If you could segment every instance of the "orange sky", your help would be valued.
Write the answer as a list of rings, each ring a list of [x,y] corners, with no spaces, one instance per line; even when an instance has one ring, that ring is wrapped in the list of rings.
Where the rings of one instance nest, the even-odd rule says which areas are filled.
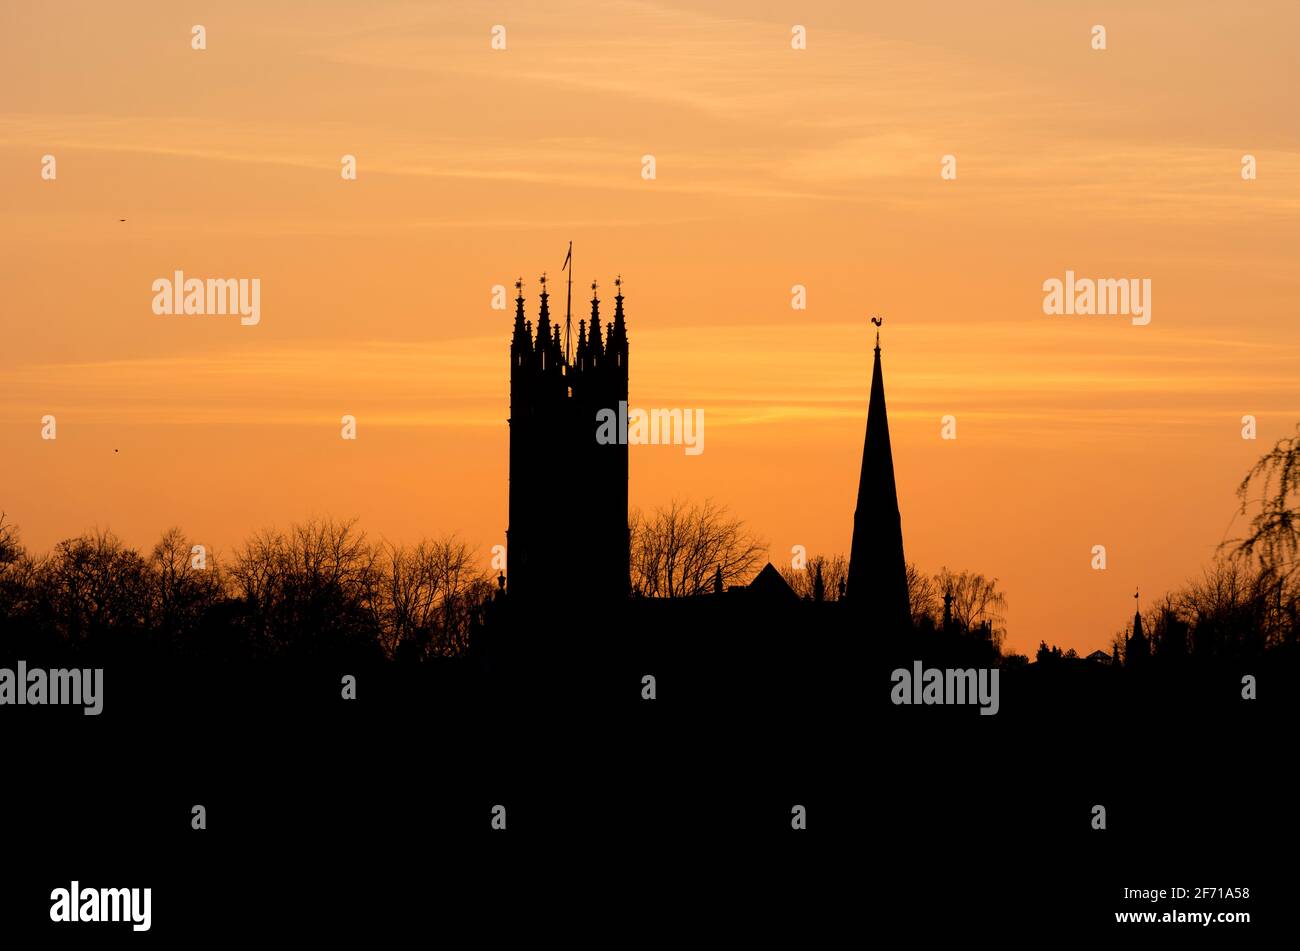
[[[1235,483],[1260,453],[1300,421],[1298,60],[1295,4],[963,3],[598,3],[10,3],[0,10],[0,280],[4,333],[0,356],[0,504],[37,551],[97,524],[144,548],[173,523],[222,552],[256,529],[317,514],[358,515],[368,532],[400,542],[455,531],[484,550],[505,539],[509,314],[490,309],[491,287],[524,275],[532,315],[539,272],[558,276],[567,240],[574,240],[578,287],[625,277],[634,405],[705,409],[706,452],[647,446],[631,449],[632,504],[715,497],[766,539],[778,564],[796,543],[815,551],[848,551],[870,368],[869,314],[885,314],[885,370],[907,557],[927,569],[968,568],[998,577],[1008,597],[1009,644],[1030,651],[1041,637],[1086,652],[1105,645],[1131,612],[1134,585],[1153,595],[1198,573],[1231,526]],[[260,278],[262,322],[153,316],[151,283],[179,268],[191,276]],[[1042,283],[1070,269],[1082,276],[1150,278],[1153,320],[1044,316]],[[358,441],[338,438],[343,413],[358,417]],[[1240,417],[1258,416],[1258,442],[1240,439]],[[1107,545],[1109,570],[1090,570],[1092,545]],[[40,416],[58,417],[58,440],[40,440]],[[341,155],[357,155],[358,181],[340,178]],[[808,310],[791,310],[791,285],[807,285]],[[789,49],[794,23],[808,27],[808,50]],[[1090,49],[1091,25],[1107,26],[1108,50]],[[1257,156],[1258,181],[1241,180],[1242,154]],[[958,417],[958,440],[939,439],[943,415]],[[940,180],[942,155],[957,156],[958,179]],[[193,23],[207,27],[207,50],[189,48]],[[489,49],[492,25],[507,27],[507,50]],[[43,154],[57,157],[57,180],[40,180]],[[640,178],[645,153],[657,159],[657,180]]]

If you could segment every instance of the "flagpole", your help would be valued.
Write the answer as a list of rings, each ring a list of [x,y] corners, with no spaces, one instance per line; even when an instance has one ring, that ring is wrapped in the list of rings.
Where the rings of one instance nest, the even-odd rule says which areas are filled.
[[[571,365],[571,306],[572,284],[572,241],[570,241],[568,254],[566,260],[568,275],[568,288],[566,302],[565,352],[565,359],[566,365]]]

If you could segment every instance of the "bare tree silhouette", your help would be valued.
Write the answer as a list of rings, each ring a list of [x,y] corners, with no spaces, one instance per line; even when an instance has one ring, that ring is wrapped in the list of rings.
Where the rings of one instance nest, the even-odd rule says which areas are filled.
[[[149,576],[145,562],[137,552],[126,547],[112,531],[98,529],[79,537],[59,542],[51,554],[37,564],[34,576],[35,598],[43,615],[60,638],[74,645],[87,644],[97,647],[121,647],[146,628],[150,620]],[[119,643],[109,645],[106,640],[111,637]]]
[[[926,618],[937,625],[941,617],[941,594],[934,577],[922,571],[913,563],[907,563],[907,582],[910,614],[913,626],[920,626]]]
[[[970,632],[985,630],[989,638],[996,646],[1000,644],[1004,635],[1006,596],[997,588],[997,578],[990,579],[980,573],[967,571],[953,572],[944,566],[936,577],[935,583],[942,596],[951,598],[951,614],[953,623],[963,630]]]
[[[272,653],[361,650],[378,628],[379,596],[378,551],[356,527],[356,520],[314,519],[292,526],[287,534],[264,529],[237,551],[230,571],[236,594],[243,600],[248,613],[249,635],[255,647]]]
[[[819,571],[822,579],[822,599],[826,601],[838,601],[842,584],[847,585],[848,565],[847,558],[842,553],[830,556],[820,555],[809,558],[804,569],[797,569],[788,565],[780,569],[781,575],[800,598],[806,600],[815,600],[816,579]]]
[[[198,631],[206,614],[225,597],[224,582],[214,554],[205,554],[205,567],[195,567],[193,557],[193,542],[185,537],[179,528],[173,527],[165,533],[153,549],[147,563],[151,576],[151,611],[153,622],[161,637],[176,642],[183,642]]]
[[[1267,646],[1294,639],[1296,631],[1296,592],[1292,585],[1289,591],[1284,578],[1270,568],[1258,566],[1253,567],[1236,558],[1218,560],[1206,569],[1200,578],[1172,596],[1179,611],[1192,627],[1192,650],[1200,656],[1245,656],[1255,654]]]
[[[1279,440],[1272,449],[1257,461],[1238,486],[1237,494],[1241,503],[1239,513],[1246,516],[1255,505],[1259,509],[1252,519],[1249,533],[1243,538],[1230,540],[1220,547],[1231,547],[1233,555],[1254,561],[1288,581],[1300,566],[1300,424],[1297,424],[1297,435]],[[1261,495],[1252,499],[1252,491],[1258,491]]]
[[[7,519],[6,512],[0,511],[0,570],[4,570],[15,562],[25,553],[20,540],[20,536],[17,526]]]
[[[32,616],[37,612],[31,600],[35,590],[36,563],[23,547],[18,527],[7,519],[6,513],[0,511],[0,618],[16,619],[21,617]]]
[[[468,650],[473,613],[491,594],[494,586],[482,570],[477,568],[474,552],[469,545],[452,537],[439,540],[423,540],[410,549],[389,544],[384,547],[381,592],[381,630],[386,653],[409,659],[421,659],[431,656],[456,656]]]
[[[742,521],[729,517],[726,508],[707,499],[702,505],[689,505],[675,500],[648,519],[634,511],[628,520],[631,537],[631,571],[634,590],[644,597],[678,598],[707,593],[712,590],[719,571],[724,585],[746,581],[754,574],[765,556],[767,544],[748,533]]]

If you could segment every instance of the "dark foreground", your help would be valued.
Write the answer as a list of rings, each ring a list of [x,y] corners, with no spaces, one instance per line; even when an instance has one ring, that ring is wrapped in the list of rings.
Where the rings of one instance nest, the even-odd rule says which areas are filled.
[[[3,707],[4,866],[0,913],[7,934],[180,946],[246,937],[365,939],[368,946],[524,933],[567,942],[797,940],[801,946],[947,937],[1037,939],[1051,946],[1087,935],[1161,945],[1208,938],[1245,947],[1290,932],[1297,831],[1294,803],[1294,668],[1275,657],[1259,669],[1259,700],[1241,700],[1239,669],[1148,676],[1087,665],[1002,671],[998,715],[981,717],[976,706],[896,706],[890,702],[892,659],[869,652],[863,637],[844,650],[755,642],[736,630],[682,648],[643,638],[577,640],[566,650],[514,642],[469,659],[408,665],[316,660],[199,663],[174,659],[104,660],[104,712],[91,718],[77,708]],[[125,924],[50,923],[51,891],[76,880],[89,887],[151,887],[152,928],[136,934]],[[1116,912],[1249,912],[1250,923],[1116,923]],[[1126,900],[1124,889],[1188,889],[1186,899]],[[357,677],[357,699],[341,698],[344,674]],[[656,676],[656,699],[642,699],[644,674]],[[191,828],[194,805],[205,806],[207,829]],[[1094,805],[1106,807],[1106,829],[1093,829]],[[792,829],[794,807],[805,807],[807,829]],[[495,805],[505,806],[506,829],[491,827]],[[1220,889],[1245,889],[1250,898],[1222,898]]]

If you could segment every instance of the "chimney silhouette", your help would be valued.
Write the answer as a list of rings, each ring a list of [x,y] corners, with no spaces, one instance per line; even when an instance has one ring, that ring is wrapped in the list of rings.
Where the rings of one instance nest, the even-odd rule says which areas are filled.
[[[851,548],[846,596],[855,615],[867,622],[873,630],[899,633],[909,627],[910,615],[900,517],[888,425],[879,339],[877,331],[868,413]]]

